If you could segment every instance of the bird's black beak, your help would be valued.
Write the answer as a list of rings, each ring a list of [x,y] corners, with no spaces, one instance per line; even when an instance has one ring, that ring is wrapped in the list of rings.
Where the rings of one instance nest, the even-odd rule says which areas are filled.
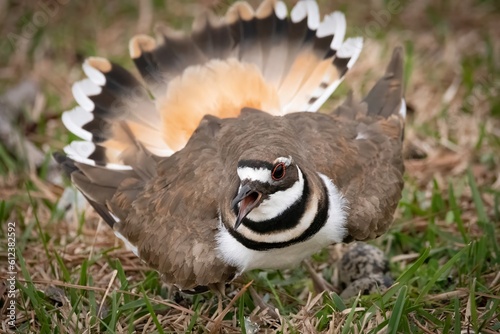
[[[242,221],[251,211],[253,209],[261,202],[262,196],[260,192],[254,190],[247,184],[242,186],[240,190],[236,196],[233,200],[231,204],[234,209],[238,209],[237,205],[240,203],[237,217],[236,222],[234,227],[235,231],[240,225]]]

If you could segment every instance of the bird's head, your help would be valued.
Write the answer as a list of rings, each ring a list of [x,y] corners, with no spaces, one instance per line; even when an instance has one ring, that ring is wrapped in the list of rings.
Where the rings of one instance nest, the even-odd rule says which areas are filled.
[[[238,162],[237,171],[240,181],[236,194],[232,201],[231,205],[236,216],[236,220],[234,226],[235,231],[242,224],[257,224],[275,220],[297,202],[301,199],[304,189],[304,178],[300,169],[294,162],[291,156],[280,156],[270,160],[252,159],[242,159]]]

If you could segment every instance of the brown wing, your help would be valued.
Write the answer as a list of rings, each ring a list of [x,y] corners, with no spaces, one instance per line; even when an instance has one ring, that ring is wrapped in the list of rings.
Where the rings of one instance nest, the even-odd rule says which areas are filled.
[[[315,164],[316,170],[330,177],[347,199],[349,212],[347,225],[350,236],[355,239],[362,240],[376,238],[385,232],[392,223],[394,211],[401,196],[404,168],[402,156],[402,143],[404,124],[404,117],[401,113],[402,99],[402,49],[398,48],[394,53],[385,75],[375,86],[362,103],[358,103],[350,96],[347,101],[330,115],[298,113],[287,116],[296,127],[306,145],[310,147],[310,161]]]
[[[229,280],[234,274],[234,269],[221,262],[216,255],[216,234],[219,225],[217,200],[219,191],[216,177],[221,169],[213,137],[219,126],[217,118],[206,116],[188,143],[185,149],[167,158],[145,157],[129,162],[135,170],[115,171],[104,168],[73,163],[73,169],[66,168],[71,174],[72,180],[106,221],[137,250],[139,257],[152,267],[158,270],[166,282],[175,284],[184,289],[190,289],[200,286],[216,286]],[[70,165],[72,161],[60,155],[59,159],[67,159],[62,164]],[[151,171],[140,175],[136,170]]]
[[[218,182],[215,176],[220,174],[221,168],[212,136],[218,126],[216,118],[206,117],[188,143],[185,149],[160,162],[158,166],[158,175],[146,183],[143,191],[132,204],[133,208],[127,218],[118,228],[124,236],[137,245],[140,256],[152,267],[157,268],[167,282],[174,283],[186,289],[201,285],[205,286],[228,281],[234,274],[234,269],[221,262],[216,255],[216,234],[219,225],[217,200],[219,192]],[[115,200],[122,207],[128,204],[117,196]]]

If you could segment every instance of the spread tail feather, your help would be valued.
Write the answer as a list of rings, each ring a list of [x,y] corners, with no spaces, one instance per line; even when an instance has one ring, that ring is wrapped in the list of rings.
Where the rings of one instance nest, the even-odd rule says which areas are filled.
[[[72,90],[75,98],[79,105],[72,110],[64,112],[62,116],[63,124],[73,133],[85,140],[80,142],[73,142],[65,148],[65,152],[74,160],[93,165],[99,165],[114,169],[131,169],[124,161],[124,156],[132,154],[131,148],[142,146],[152,153],[161,156],[169,156],[173,151],[161,140],[162,136],[160,124],[160,117],[153,102],[150,98],[148,92],[132,74],[120,66],[105,59],[96,57],[87,59],[83,65],[83,69],[88,78],[74,84]]]
[[[71,144],[64,151],[73,159],[81,163],[119,170],[132,169],[125,161],[141,149],[158,156],[168,156],[183,147],[206,113],[222,118],[238,116],[243,107],[257,108],[277,116],[299,111],[317,111],[329,97],[358,58],[363,44],[361,38],[350,38],[344,41],[346,22],[343,13],[335,12],[320,18],[317,2],[309,0],[298,1],[289,14],[284,2],[276,0],[264,0],[256,10],[241,0],[230,7],[224,17],[219,18],[210,12],[205,12],[194,21],[192,34],[185,34],[164,26],[156,27],[157,39],[144,35],[135,36],[129,43],[130,55],[147,87],[122,67],[103,58],[88,58],[82,66],[87,78],[74,84],[73,94],[79,106],[63,114],[62,119],[66,127],[85,141]]]

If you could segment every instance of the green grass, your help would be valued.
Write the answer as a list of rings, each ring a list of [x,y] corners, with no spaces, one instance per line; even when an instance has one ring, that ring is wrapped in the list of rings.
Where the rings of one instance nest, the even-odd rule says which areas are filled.
[[[326,108],[337,105],[350,89],[361,96],[383,71],[392,47],[401,43],[406,49],[405,77],[407,101],[410,109],[406,130],[407,173],[404,193],[393,226],[387,234],[371,243],[386,251],[395,284],[383,293],[342,300],[336,292],[327,292],[317,298],[310,278],[303,267],[280,271],[254,271],[246,277],[264,302],[276,308],[281,316],[279,321],[255,309],[257,305],[248,289],[234,299],[243,284],[237,282],[228,289],[222,306],[228,309],[220,325],[224,333],[246,333],[257,323],[260,333],[300,333],[317,332],[340,333],[460,333],[463,329],[486,334],[500,332],[500,136],[500,52],[494,27],[500,20],[499,8],[494,1],[468,0],[456,6],[448,2],[425,1],[417,8],[403,0],[401,12],[392,16],[387,25],[378,30],[354,68]],[[217,297],[211,293],[190,297],[162,284],[159,274],[147,268],[121,245],[91,210],[82,211],[58,209],[57,202],[67,184],[54,181],[51,154],[75,138],[62,127],[60,114],[74,105],[70,89],[71,83],[84,77],[79,67],[84,57],[101,54],[132,69],[127,50],[128,39],[135,33],[138,10],[135,1],[110,1],[105,4],[69,2],[24,44],[12,47],[5,37],[0,45],[0,91],[5,91],[30,75],[39,82],[38,103],[42,104],[40,117],[33,115],[34,105],[26,102],[13,124],[24,140],[32,142],[45,153],[45,162],[37,168],[30,167],[25,156],[0,142],[0,278],[8,277],[3,259],[7,251],[7,222],[16,222],[17,306],[17,333],[81,333],[88,329],[93,333],[142,333],[206,332],[215,325],[212,316],[217,309]],[[163,1],[152,1],[154,21],[168,21],[178,28],[188,28],[193,9],[184,2],[170,0],[167,7]],[[13,32],[19,34],[40,8],[34,3],[21,5],[9,4],[0,24],[3,37]],[[342,0],[337,2],[319,1],[322,12],[339,8],[346,12],[348,26],[361,28],[373,19],[372,11],[384,10]],[[336,251],[333,247],[313,257],[312,265],[329,283],[335,283]],[[451,100],[442,100],[445,93],[455,80],[459,83]],[[230,1],[220,1],[215,9],[222,13]],[[0,299],[0,310],[7,298],[5,293]],[[5,320],[1,320],[3,328],[8,328]]]

